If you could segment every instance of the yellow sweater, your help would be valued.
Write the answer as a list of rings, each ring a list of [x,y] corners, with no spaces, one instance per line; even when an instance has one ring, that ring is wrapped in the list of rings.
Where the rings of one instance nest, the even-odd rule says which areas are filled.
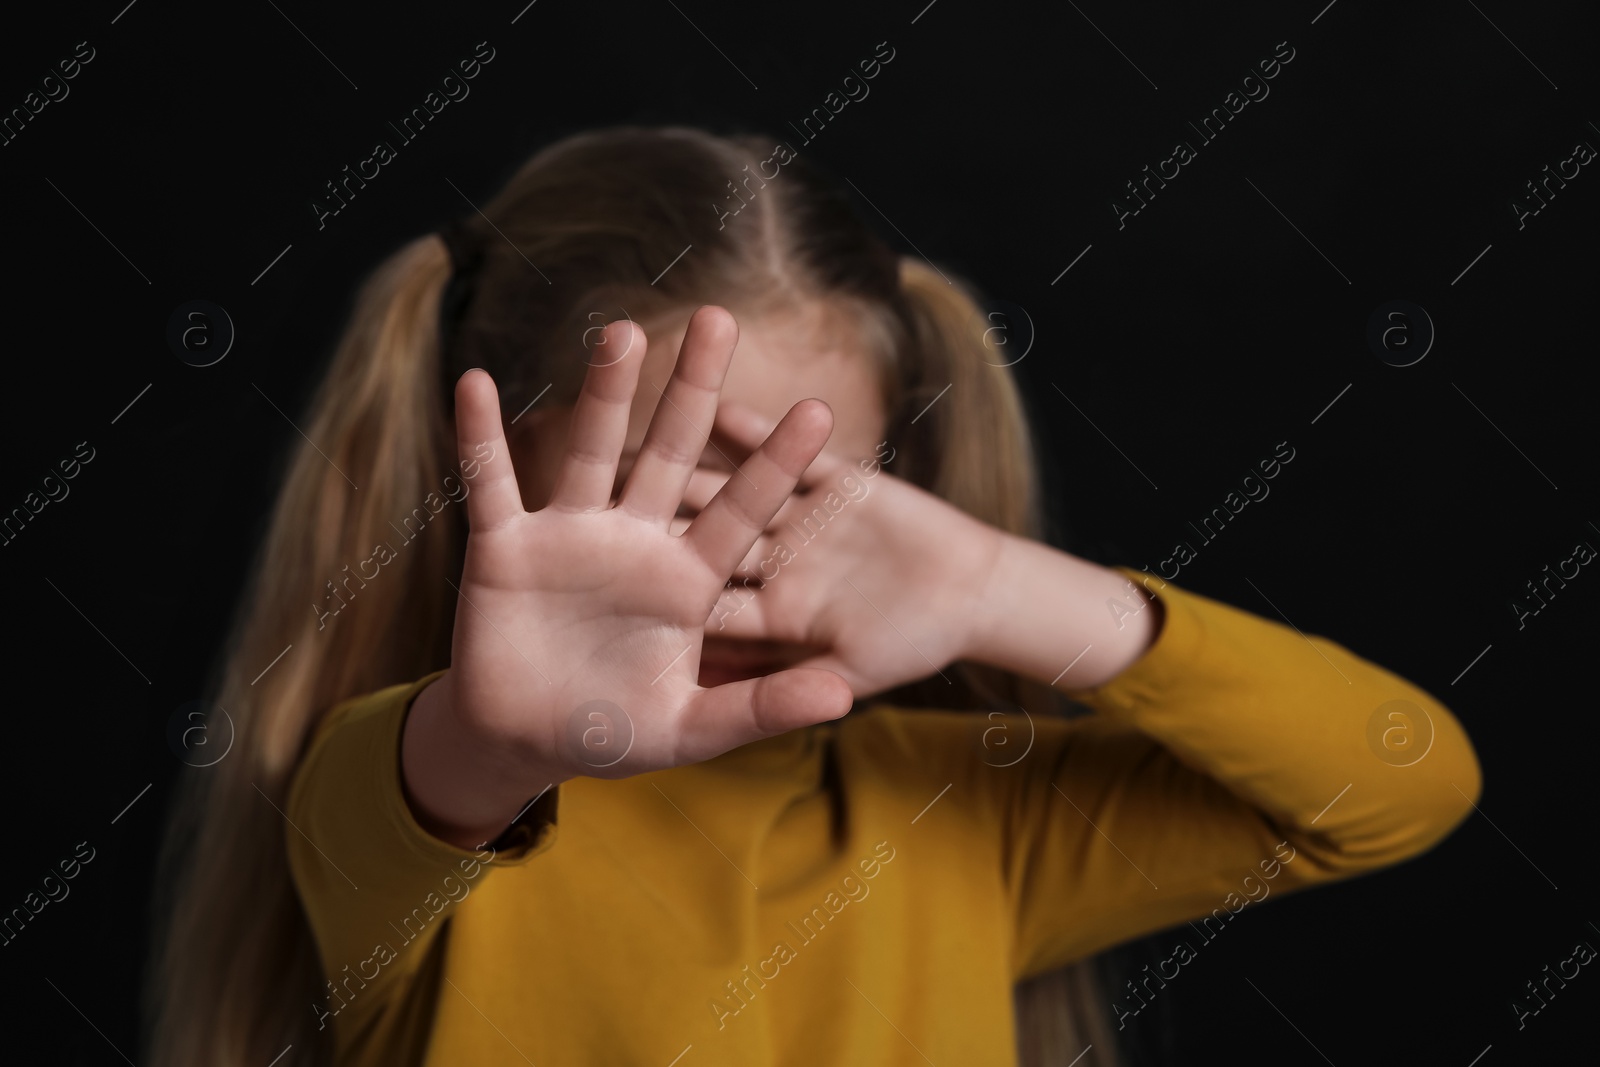
[[[1340,647],[1168,584],[1159,591],[1165,622],[1151,649],[1109,684],[1071,694],[1097,713],[1072,719],[872,707],[837,721],[752,744],[707,762],[620,780],[573,779],[539,800],[490,855],[443,844],[418,827],[402,794],[398,747],[409,702],[435,675],[341,704],[326,716],[292,782],[286,832],[291,868],[330,984],[309,1004],[345,1065],[678,1064],[1014,1064],[1012,984],[1142,934],[1194,919],[1181,936],[1196,953],[1251,901],[1390,864],[1429,849],[1467,815],[1480,792],[1479,765],[1452,713],[1419,688]],[[1112,1007],[1122,1021],[1140,1004],[1131,991]],[[1161,963],[1175,981],[1188,958]]]

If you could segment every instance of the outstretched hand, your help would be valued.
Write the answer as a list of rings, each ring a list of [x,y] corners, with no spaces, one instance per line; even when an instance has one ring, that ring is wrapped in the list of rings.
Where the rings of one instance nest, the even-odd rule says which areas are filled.
[[[612,493],[647,342],[637,324],[623,320],[607,326],[603,350],[625,355],[589,365],[550,500],[540,511],[526,511],[505,440],[495,384],[485,371],[468,371],[455,387],[459,455],[481,464],[467,502],[470,527],[456,613],[450,670],[420,694],[410,714],[403,756],[406,784],[419,815],[462,842],[511,819],[523,802],[546,785],[578,775],[619,777],[706,759],[752,741],[843,715],[852,703],[849,685],[827,670],[798,668],[706,689],[696,684],[705,623],[726,583],[832,433],[832,410],[815,398],[795,404],[679,537],[669,529],[711,429],[739,330],[728,311],[707,305],[694,314],[638,455],[615,504]]]

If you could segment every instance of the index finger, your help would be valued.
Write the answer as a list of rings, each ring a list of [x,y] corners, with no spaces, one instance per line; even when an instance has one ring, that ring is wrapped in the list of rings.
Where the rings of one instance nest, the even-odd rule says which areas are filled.
[[[832,432],[832,410],[820,399],[808,399],[795,404],[772,432],[739,468],[746,477],[729,479],[682,536],[717,574],[726,577],[738,567],[751,547],[792,492],[802,474],[819,453]]]
[[[774,431],[777,425],[753,408],[736,402],[723,401],[717,408],[713,429],[747,451],[754,452]],[[823,449],[800,474],[797,484],[802,490],[812,488],[831,474],[849,465],[848,460],[836,453]]]

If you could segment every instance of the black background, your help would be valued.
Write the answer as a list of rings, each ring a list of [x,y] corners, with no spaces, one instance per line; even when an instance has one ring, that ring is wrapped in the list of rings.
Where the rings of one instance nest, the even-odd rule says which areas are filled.
[[[483,203],[534,149],[598,124],[683,123],[785,139],[871,199],[860,208],[901,251],[920,253],[1012,306],[1019,374],[1046,451],[1057,541],[1092,559],[1152,567],[1280,440],[1297,450],[1271,489],[1182,571],[1178,584],[1334,639],[1434,692],[1468,725],[1486,772],[1481,810],[1433,852],[1398,868],[1254,910],[1162,993],[1183,1063],[1472,1063],[1568,1062],[1592,1056],[1600,980],[1587,969],[1519,1032],[1509,1003],[1541,969],[1600,939],[1594,867],[1592,616],[1600,585],[1588,567],[1520,631],[1509,600],[1582,541],[1600,545],[1591,439],[1593,242],[1600,178],[1589,165],[1520,230],[1510,205],[1524,183],[1599,137],[1592,38],[1574,5],[1337,2],[1041,5],[1023,2],[763,5],[696,0],[619,6],[556,1],[321,8],[296,0],[235,5],[115,0],[0,16],[0,106],[8,111],[83,39],[97,55],[0,155],[6,224],[8,350],[0,508],[9,512],[84,440],[96,457],[0,554],[7,622],[2,910],[9,911],[81,840],[97,857],[1,954],[9,1043],[38,1043],[55,1063],[111,1064],[138,1057],[135,1014],[153,853],[178,761],[165,743],[168,717],[201,692],[290,447],[298,420],[362,276],[399,243]],[[482,40],[497,51],[471,88],[320,231],[308,204]],[[1296,58],[1121,231],[1109,202],[1284,40]],[[183,364],[165,342],[168,315],[192,298],[221,304],[239,331],[229,356],[206,369]],[[1366,343],[1368,314],[1397,298],[1426,308],[1438,338],[1420,364],[1387,366]],[[896,58],[809,146],[789,129],[884,40]]]

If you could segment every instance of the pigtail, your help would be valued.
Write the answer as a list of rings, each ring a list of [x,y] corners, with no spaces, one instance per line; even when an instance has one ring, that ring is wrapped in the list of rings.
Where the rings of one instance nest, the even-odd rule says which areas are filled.
[[[144,1013],[151,1061],[163,1067],[258,1067],[293,1043],[295,1063],[326,1063],[332,1050],[313,1024],[312,1000],[321,992],[321,971],[311,933],[292,883],[287,862],[283,808],[292,771],[321,714],[344,699],[416,677],[447,663],[454,606],[446,576],[458,569],[465,529],[464,506],[454,499],[441,456],[454,455],[440,377],[439,298],[452,269],[442,241],[432,235],[411,242],[382,264],[361,290],[354,312],[294,450],[235,625],[224,667],[209,689],[214,712],[205,739],[228,754],[212,765],[188,767],[180,778],[156,888],[158,919]]]
[[[910,362],[917,378],[909,383],[901,414],[905,435],[927,444],[915,451],[933,461],[920,474],[929,479],[928,489],[963,510],[1012,533],[1037,538],[1041,530],[1032,450],[1023,405],[1014,379],[992,338],[994,328],[972,295],[957,281],[950,281],[919,259],[903,256],[899,272],[913,341],[922,358]]]

